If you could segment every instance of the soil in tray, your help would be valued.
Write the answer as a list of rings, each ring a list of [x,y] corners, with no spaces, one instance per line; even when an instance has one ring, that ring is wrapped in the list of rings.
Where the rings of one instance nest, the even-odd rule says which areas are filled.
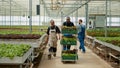
[[[41,35],[37,34],[8,34],[4,35],[0,34],[0,38],[3,39],[38,39],[42,36]]]
[[[17,65],[0,65],[0,68],[19,68],[21,66]]]

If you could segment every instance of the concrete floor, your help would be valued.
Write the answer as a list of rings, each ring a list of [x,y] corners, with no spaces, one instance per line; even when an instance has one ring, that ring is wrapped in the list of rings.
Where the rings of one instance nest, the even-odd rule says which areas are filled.
[[[59,43],[59,42],[58,40],[58,45],[57,56],[56,57],[52,57],[51,61],[50,59],[49,61],[47,57],[48,53],[48,46],[46,49],[42,58],[41,63],[40,63],[38,68],[112,68],[110,65],[103,60],[93,53],[90,49],[86,48],[86,53],[81,53],[81,51],[78,51],[78,56],[79,58],[77,62],[75,63],[62,63],[61,60],[61,49],[62,51],[61,46]],[[79,46],[79,41],[78,44]]]

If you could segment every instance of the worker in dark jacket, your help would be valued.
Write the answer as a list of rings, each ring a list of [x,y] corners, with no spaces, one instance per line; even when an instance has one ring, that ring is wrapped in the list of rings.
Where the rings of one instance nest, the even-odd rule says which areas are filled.
[[[66,22],[64,22],[62,26],[65,26],[70,27],[74,26],[73,22],[70,21],[70,17],[66,17]],[[63,45],[63,50],[70,50],[70,47],[72,46],[68,45]],[[72,36],[72,34],[64,34],[64,36]]]

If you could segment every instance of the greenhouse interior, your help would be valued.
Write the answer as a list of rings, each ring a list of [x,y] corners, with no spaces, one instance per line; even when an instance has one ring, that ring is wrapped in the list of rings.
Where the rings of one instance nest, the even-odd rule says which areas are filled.
[[[120,68],[120,0],[0,0],[0,68],[68,68]]]

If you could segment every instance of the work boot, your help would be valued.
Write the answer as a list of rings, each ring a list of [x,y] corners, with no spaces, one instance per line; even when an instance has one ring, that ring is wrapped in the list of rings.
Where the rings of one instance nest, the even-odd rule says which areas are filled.
[[[48,57],[49,61],[51,58],[51,54],[49,54]]]
[[[56,57],[56,54],[53,54],[54,57]]]

